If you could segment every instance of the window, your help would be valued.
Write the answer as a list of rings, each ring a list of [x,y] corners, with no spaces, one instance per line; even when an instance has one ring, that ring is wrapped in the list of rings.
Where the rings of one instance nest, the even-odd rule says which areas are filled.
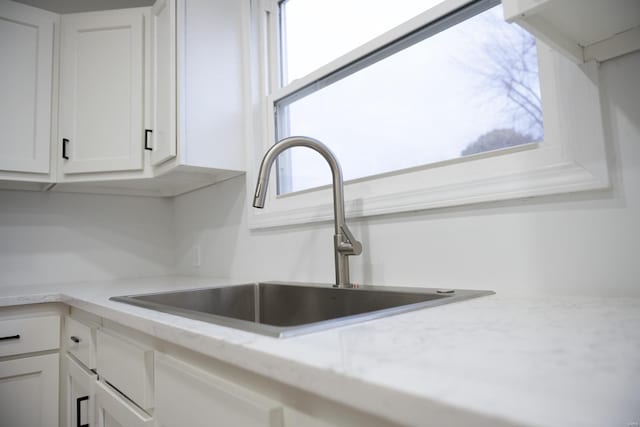
[[[346,181],[444,161],[481,152],[540,141],[543,135],[542,116],[535,38],[517,26],[507,24],[502,18],[502,6],[494,1],[482,1],[449,16],[436,25],[430,24],[357,61],[289,94],[275,103],[277,140],[294,135],[313,136],[328,145],[340,160]],[[280,3],[283,52],[280,75],[299,74],[317,63],[316,49],[305,51],[304,46],[322,46],[326,32],[312,32],[319,0],[290,0]],[[331,180],[323,160],[312,151],[302,148],[293,148],[280,157],[278,170],[278,195],[329,184]],[[360,33],[372,34],[389,19],[385,8],[368,12],[359,22]],[[405,16],[416,9],[416,3],[397,1],[393,8]],[[332,52],[342,52],[343,45],[323,49],[321,57],[331,57]],[[356,20],[356,13],[346,16]],[[295,15],[288,11],[295,6]],[[353,0],[350,5],[361,3]]]
[[[323,141],[335,152],[344,170],[347,214],[353,217],[603,187],[608,185],[597,82],[597,64],[574,65],[518,27],[504,22],[499,0],[426,0],[380,1],[289,0],[279,1],[254,1],[252,42],[247,63],[252,64],[253,130],[249,152],[256,169],[263,152],[277,140],[290,135],[306,135]],[[271,178],[269,200],[264,211],[251,211],[250,223],[257,227],[331,219],[330,172],[323,159],[311,149],[295,148],[280,155],[277,171]],[[248,186],[252,187],[256,171],[250,168]]]

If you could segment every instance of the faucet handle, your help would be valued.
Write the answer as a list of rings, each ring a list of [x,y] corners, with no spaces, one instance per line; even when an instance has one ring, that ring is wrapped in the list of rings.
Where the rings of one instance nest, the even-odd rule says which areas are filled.
[[[337,246],[337,250],[341,253],[348,255],[360,255],[362,252],[362,246],[361,242],[356,239],[346,225],[341,226],[342,237],[346,238],[346,241],[341,237]]]

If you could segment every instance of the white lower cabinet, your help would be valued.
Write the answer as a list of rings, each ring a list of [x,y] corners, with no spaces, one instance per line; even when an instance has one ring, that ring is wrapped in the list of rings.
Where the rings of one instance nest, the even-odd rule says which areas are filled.
[[[281,384],[145,334],[107,319],[101,319],[80,310],[72,309],[70,316],[65,318],[63,340],[65,352],[63,367],[63,427],[290,427],[361,426],[374,427],[389,426],[388,422],[320,398],[304,391]],[[88,354],[70,337],[74,337],[90,345],[95,334],[95,371],[88,368],[78,357]],[[35,427],[39,424],[7,424],[6,425]],[[0,427],[5,425],[0,415]]]
[[[0,425],[9,427],[58,427],[59,367],[60,316],[57,307],[43,305],[39,307],[24,309],[12,307],[0,308]]]
[[[58,396],[59,354],[51,354],[7,360],[0,362],[0,425],[10,427],[54,427],[58,425]]]
[[[94,391],[97,375],[83,367],[70,356],[65,354],[63,362],[64,382],[65,387],[66,411],[66,421],[63,427],[87,427],[94,426],[95,402]]]
[[[281,404],[216,376],[209,372],[200,369],[168,356],[156,353],[155,365],[156,395],[156,418],[158,427],[181,427],[236,426],[277,427],[284,426],[283,408]]]
[[[63,363],[63,423],[63,427],[149,427],[154,425],[151,413],[153,398],[153,349],[137,342],[135,337],[125,336],[111,330],[103,325],[103,320],[80,310],[73,309],[71,315],[66,317],[64,331],[62,335],[65,352]]]

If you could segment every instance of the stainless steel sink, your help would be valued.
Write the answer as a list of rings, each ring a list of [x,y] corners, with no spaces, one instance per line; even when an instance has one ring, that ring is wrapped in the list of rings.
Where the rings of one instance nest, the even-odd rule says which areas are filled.
[[[401,313],[492,294],[492,291],[461,290],[441,290],[435,289],[361,286],[357,288],[337,288],[327,285],[270,282],[220,287],[114,297],[109,299],[159,311],[276,337],[287,337]]]

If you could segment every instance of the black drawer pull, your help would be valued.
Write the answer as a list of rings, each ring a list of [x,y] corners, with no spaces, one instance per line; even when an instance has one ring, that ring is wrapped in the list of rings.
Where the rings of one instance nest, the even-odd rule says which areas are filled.
[[[0,341],[15,340],[19,340],[21,335],[17,334],[16,335],[0,337]]]
[[[81,339],[75,336],[71,336],[70,339],[72,341],[75,343],[79,343],[81,340]]]
[[[89,424],[81,424],[81,403],[84,401],[88,401],[89,397],[90,396],[83,396],[85,397],[80,397],[76,399],[76,423],[77,427],[89,427]]]
[[[149,134],[153,132],[151,129],[145,129],[144,145],[144,149],[147,150],[151,151],[154,149],[148,145],[148,139]]]
[[[65,138],[63,138],[62,141],[62,155],[63,159],[69,159],[69,157],[67,153],[67,146],[69,142],[69,139]]]

